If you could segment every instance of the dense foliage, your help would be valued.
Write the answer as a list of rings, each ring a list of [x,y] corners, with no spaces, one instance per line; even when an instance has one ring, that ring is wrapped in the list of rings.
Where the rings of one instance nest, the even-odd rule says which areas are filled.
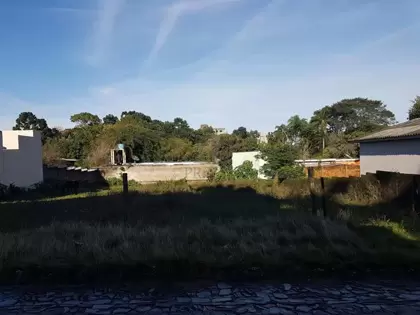
[[[408,120],[412,120],[415,119],[420,118],[420,96],[416,96],[416,98],[412,101],[412,105],[410,109],[409,110]]]
[[[176,118],[172,121],[160,121],[137,111],[123,111],[119,117],[111,114],[101,118],[89,112],[76,113],[69,119],[75,124],[74,128],[63,130],[49,127],[45,119],[41,119],[29,112],[21,113],[16,121],[15,130],[32,129],[41,131],[43,136],[45,163],[51,163],[58,158],[71,158],[78,159],[81,165],[96,166],[108,163],[111,149],[119,143],[124,143],[129,149],[129,160],[137,162],[172,161],[216,161],[227,175],[232,169],[232,152],[260,151],[262,156],[267,162],[263,169],[264,173],[270,177],[278,176],[280,178],[301,177],[302,170],[293,166],[296,159],[358,157],[358,146],[347,141],[396,123],[395,116],[381,101],[364,98],[353,99],[345,99],[315,111],[309,119],[293,116],[287,122],[276,127],[274,131],[268,134],[267,143],[261,143],[259,132],[240,127],[229,134],[216,135],[212,128],[205,125],[199,129],[193,129],[183,118]],[[417,97],[410,112],[410,119],[419,116],[419,101]]]

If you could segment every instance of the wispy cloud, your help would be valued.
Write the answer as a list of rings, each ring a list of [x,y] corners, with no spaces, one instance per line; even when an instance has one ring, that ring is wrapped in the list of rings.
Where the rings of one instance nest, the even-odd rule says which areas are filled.
[[[166,8],[164,17],[160,25],[158,33],[156,37],[154,45],[150,53],[148,58],[145,63],[146,66],[151,64],[154,60],[159,52],[164,46],[167,40],[174,29],[179,19],[183,17],[183,15],[188,14],[194,14],[214,6],[236,2],[242,1],[240,0],[181,0],[174,3]]]
[[[44,10],[50,12],[55,13],[74,14],[78,14],[76,15],[83,14],[91,14],[95,13],[95,11],[90,9],[78,8],[60,7],[50,7],[48,8],[44,8]]]
[[[127,0],[98,0],[98,4],[102,5],[98,12],[98,16],[95,22],[92,37],[90,38],[91,42],[91,50],[86,59],[89,64],[93,66],[97,66],[103,63],[108,56],[117,18],[122,11]]]

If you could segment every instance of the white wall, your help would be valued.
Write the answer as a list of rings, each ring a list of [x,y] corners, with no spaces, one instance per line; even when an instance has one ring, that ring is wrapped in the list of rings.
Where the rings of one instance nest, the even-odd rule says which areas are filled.
[[[239,166],[243,164],[246,161],[251,161],[253,165],[253,169],[257,170],[259,174],[258,175],[259,178],[263,179],[267,179],[267,178],[263,173],[260,168],[267,162],[262,159],[257,158],[257,155],[261,154],[260,153],[259,151],[252,151],[250,152],[237,152],[232,154],[232,168],[234,169]]]
[[[390,141],[372,142],[360,143],[360,159],[361,175],[365,175],[367,173],[376,173],[376,171],[381,171],[396,172],[404,174],[420,174],[420,139],[412,139],[406,140],[402,139],[400,140]]]
[[[27,187],[43,181],[42,147],[41,136],[40,132],[29,130],[25,130],[23,131],[2,131],[1,144],[2,148],[0,158],[0,183],[6,185],[14,184],[19,187]]]

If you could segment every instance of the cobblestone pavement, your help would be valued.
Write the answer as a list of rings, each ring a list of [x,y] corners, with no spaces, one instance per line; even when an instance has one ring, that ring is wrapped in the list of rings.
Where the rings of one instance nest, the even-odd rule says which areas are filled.
[[[1,288],[0,303],[0,314],[43,314],[47,315],[70,314],[213,314],[312,314],[320,315],[337,314],[420,314],[420,283],[397,283],[393,281],[373,284],[369,283],[351,282],[340,284],[323,283],[299,285],[295,284],[278,284],[244,285],[220,283],[213,285],[203,285],[199,288],[188,285],[174,287],[146,288],[92,289],[81,287],[66,287],[65,289],[16,288]]]

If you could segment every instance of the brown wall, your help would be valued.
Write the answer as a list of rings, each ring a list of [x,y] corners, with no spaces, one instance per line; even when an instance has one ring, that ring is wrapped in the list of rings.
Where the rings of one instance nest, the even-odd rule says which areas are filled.
[[[343,178],[348,177],[360,177],[360,165],[358,164],[343,164],[345,165],[341,165],[323,166],[314,168],[314,177],[317,178],[324,177],[326,178],[339,177]],[[306,175],[308,171],[306,168]]]
[[[126,172],[129,180],[134,180],[141,183],[151,183],[161,181],[168,181],[185,179],[189,181],[203,181],[207,180],[207,177],[210,170],[219,168],[216,164],[210,163],[198,163],[196,164],[159,164],[139,165],[123,166],[124,171],[121,168],[121,166],[110,166],[101,168],[101,172],[105,178],[120,178],[122,172]]]

